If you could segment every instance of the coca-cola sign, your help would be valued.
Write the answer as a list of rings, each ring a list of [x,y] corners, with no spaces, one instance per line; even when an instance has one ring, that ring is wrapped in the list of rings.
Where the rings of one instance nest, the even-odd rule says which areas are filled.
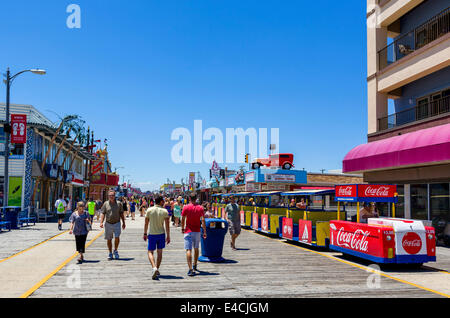
[[[422,247],[422,241],[419,235],[413,232],[409,232],[404,235],[404,236],[402,240],[402,246],[405,251],[409,254],[418,254]]]
[[[368,242],[367,238],[371,232],[358,229],[354,232],[346,232],[342,226],[338,232],[336,238],[336,245],[363,252],[368,252]]]
[[[391,198],[395,196],[397,189],[395,185],[359,185],[358,188],[358,197],[371,198]]]
[[[336,197],[356,197],[357,195],[357,186],[355,185],[339,185],[341,186],[336,186],[335,189]]]

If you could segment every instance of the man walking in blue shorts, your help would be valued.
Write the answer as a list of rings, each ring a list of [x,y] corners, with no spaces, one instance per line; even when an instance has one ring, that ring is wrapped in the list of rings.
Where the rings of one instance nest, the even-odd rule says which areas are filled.
[[[162,261],[162,256],[165,245],[170,243],[170,219],[168,211],[161,206],[164,204],[164,199],[160,196],[155,199],[155,206],[151,207],[147,210],[145,221],[143,239],[148,242],[148,257],[152,267],[152,279],[156,281],[160,275],[159,269]],[[157,260],[155,263],[154,252],[157,249]]]

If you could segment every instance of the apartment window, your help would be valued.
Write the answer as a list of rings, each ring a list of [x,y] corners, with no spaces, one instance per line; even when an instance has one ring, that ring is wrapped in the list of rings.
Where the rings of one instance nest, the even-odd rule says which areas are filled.
[[[428,220],[428,184],[412,184],[411,187],[411,219]]]

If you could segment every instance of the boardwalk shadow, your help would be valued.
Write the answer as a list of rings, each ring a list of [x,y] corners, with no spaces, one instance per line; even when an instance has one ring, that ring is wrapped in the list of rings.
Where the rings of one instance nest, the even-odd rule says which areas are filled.
[[[160,275],[159,278],[160,279],[174,280],[175,279],[183,279],[185,278],[180,276],[166,275]]]
[[[83,263],[98,263],[101,261],[99,260],[85,260],[81,263],[85,264]]]
[[[251,249],[248,248],[236,248],[237,251],[247,251]]]
[[[135,259],[133,258],[121,258],[117,259],[113,259],[116,261],[131,261]]]
[[[214,273],[205,271],[197,270],[195,274],[197,276],[216,276],[221,274],[218,273]]]

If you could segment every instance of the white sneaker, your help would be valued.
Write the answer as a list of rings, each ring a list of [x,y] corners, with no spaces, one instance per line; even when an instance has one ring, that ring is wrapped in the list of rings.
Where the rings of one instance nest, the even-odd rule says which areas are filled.
[[[156,280],[158,276],[158,272],[159,273],[157,268],[153,268],[152,271],[152,279],[155,280]]]

